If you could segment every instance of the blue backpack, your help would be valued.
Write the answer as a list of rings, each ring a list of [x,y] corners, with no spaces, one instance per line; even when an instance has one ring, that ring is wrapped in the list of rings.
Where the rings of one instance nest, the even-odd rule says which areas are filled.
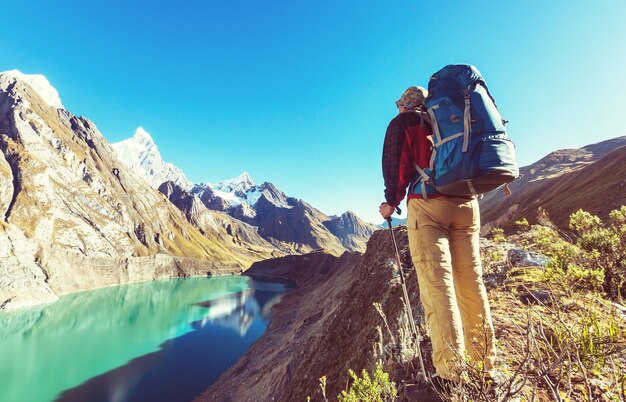
[[[433,75],[430,79],[428,87],[429,94],[425,102],[432,125],[434,146],[429,166],[424,169],[416,165],[419,175],[414,182],[414,188],[419,185],[424,198],[427,199],[426,184],[434,187],[439,193],[455,196],[473,196],[486,193],[504,185],[506,193],[510,193],[506,185],[518,177],[519,172],[515,157],[515,147],[512,141],[508,138],[504,124],[495,103],[480,72],[473,65],[448,65]]]

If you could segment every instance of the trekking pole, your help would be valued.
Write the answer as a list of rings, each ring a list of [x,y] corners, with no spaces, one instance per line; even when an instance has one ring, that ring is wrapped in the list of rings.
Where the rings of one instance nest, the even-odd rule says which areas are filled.
[[[428,381],[421,351],[420,342],[422,338],[414,319],[412,312],[405,279],[400,256],[393,230],[391,217],[387,217],[387,221],[391,235],[396,255],[398,267],[398,271],[400,276],[405,304],[405,308],[407,312],[415,344],[417,348],[421,371],[424,381]]]

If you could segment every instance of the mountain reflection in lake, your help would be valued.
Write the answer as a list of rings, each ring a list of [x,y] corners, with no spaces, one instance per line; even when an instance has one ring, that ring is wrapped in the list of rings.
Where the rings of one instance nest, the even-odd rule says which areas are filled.
[[[51,305],[19,312],[0,313],[0,400],[58,401],[188,401],[200,393],[234,363],[265,330],[271,308],[289,288],[285,284],[265,282],[243,277],[216,277],[212,278],[190,278],[128,285],[73,294]]]
[[[268,320],[271,307],[281,299],[282,293],[277,294],[276,290],[266,289],[268,284],[256,283],[253,289],[248,289],[236,294],[229,295],[213,300],[196,303],[196,305],[207,308],[209,312],[205,318],[195,324],[202,326],[211,325],[211,326],[218,325],[226,328],[230,328],[238,332],[240,336],[244,337],[257,316]]]

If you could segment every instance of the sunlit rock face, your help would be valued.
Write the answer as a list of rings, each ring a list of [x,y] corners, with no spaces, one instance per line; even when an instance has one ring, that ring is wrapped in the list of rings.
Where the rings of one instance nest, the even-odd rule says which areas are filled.
[[[56,109],[63,109],[64,107],[57,91],[50,83],[45,76],[38,74],[25,74],[17,70],[10,70],[0,74],[14,78],[28,84],[30,88],[36,92],[37,94],[47,105]]]
[[[323,223],[328,229],[328,230],[341,240],[342,243],[348,250],[365,252],[365,245],[364,240],[369,239],[370,237],[377,228],[372,225],[367,223],[362,220],[352,211],[348,211],[340,216],[333,218]]]

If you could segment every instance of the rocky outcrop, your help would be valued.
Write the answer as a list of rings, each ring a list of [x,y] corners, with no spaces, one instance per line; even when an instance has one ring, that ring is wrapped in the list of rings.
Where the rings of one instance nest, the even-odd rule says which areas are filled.
[[[277,207],[264,197],[260,197],[256,205],[257,214],[252,223],[259,228],[259,232],[265,239],[275,239],[282,242],[293,244],[295,251],[306,252],[316,249],[321,248],[333,254],[338,255],[345,251],[340,241],[323,226],[326,216],[306,203],[300,200],[289,208]]]
[[[34,240],[26,238],[23,232],[17,228],[6,224],[6,222],[0,222],[0,310],[10,309],[57,301],[59,297],[47,282],[48,276],[41,268],[36,257],[37,249],[37,244]]]
[[[223,242],[216,233],[201,233],[171,202],[124,166],[106,140],[91,121],[50,105],[29,84],[10,74],[0,74],[0,209],[3,214],[0,225],[0,306],[5,309],[54,300],[56,295],[71,291],[159,277],[239,271],[258,259],[257,255],[240,244]]]
[[[228,211],[231,206],[226,200],[218,196],[212,186],[203,184],[198,184],[200,185],[195,185],[192,189],[192,193],[198,197],[205,206],[209,209],[219,211]]]
[[[545,290],[541,289],[525,291],[518,295],[519,300],[526,305],[534,304],[551,305],[553,296],[550,291]]]
[[[544,255],[537,252],[529,251],[521,249],[510,249],[507,254],[507,260],[509,264],[513,267],[538,267],[545,268],[548,263],[549,259]]]
[[[396,330],[403,307],[400,282],[395,273],[393,248],[389,232],[381,230],[375,233],[370,240],[365,254],[347,253],[337,257],[318,252],[301,256],[290,256],[256,263],[245,273],[254,276],[289,279],[297,283],[297,288],[288,294],[273,308],[271,321],[266,332],[233,367],[199,397],[196,401],[304,401],[309,396],[322,401],[317,380],[324,375],[328,377],[327,396],[336,396],[346,383],[348,367],[359,372],[362,368],[371,370],[375,363],[373,344],[378,338],[376,326],[381,325],[381,318],[373,306],[373,302],[380,302],[392,331]],[[399,229],[396,233],[404,257],[408,257],[406,229]],[[407,277],[410,295],[418,295],[415,274]],[[415,316],[420,317],[415,309]]]

